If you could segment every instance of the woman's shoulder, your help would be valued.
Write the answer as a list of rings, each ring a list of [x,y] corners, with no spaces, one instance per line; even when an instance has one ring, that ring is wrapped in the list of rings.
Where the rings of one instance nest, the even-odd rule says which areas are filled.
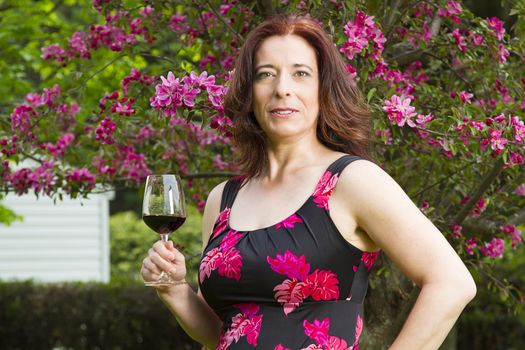
[[[339,175],[338,183],[342,183],[338,186],[345,187],[351,187],[355,189],[361,188],[365,184],[370,184],[373,186],[374,182],[387,180],[391,176],[379,166],[373,161],[359,156],[357,159],[354,159],[344,167]]]

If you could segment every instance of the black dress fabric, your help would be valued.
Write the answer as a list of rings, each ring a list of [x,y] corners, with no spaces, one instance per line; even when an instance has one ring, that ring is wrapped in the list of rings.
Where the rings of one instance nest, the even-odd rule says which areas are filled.
[[[229,227],[229,214],[242,180],[238,178],[230,179],[224,188],[220,212],[209,240],[201,258],[199,270],[199,286],[204,298],[224,323],[217,349],[311,350],[315,349],[332,350],[358,349],[358,342],[363,326],[363,302],[367,290],[369,273],[379,252],[365,252],[352,245],[344,239],[329,216],[328,201],[342,171],[351,162],[362,158],[351,155],[345,155],[333,162],[325,171],[312,194],[297,211],[274,225],[251,231],[236,231]]]

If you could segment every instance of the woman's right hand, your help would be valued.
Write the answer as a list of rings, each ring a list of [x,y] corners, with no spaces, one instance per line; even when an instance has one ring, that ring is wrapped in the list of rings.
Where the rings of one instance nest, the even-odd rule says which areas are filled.
[[[143,261],[142,267],[140,271],[142,277],[145,282],[157,281],[162,271],[170,274],[175,281],[183,283],[185,282],[186,274],[187,273],[184,255],[174,247],[173,241],[164,242],[159,240],[149,249],[147,257]],[[166,292],[177,286],[162,285],[154,287],[160,292]]]

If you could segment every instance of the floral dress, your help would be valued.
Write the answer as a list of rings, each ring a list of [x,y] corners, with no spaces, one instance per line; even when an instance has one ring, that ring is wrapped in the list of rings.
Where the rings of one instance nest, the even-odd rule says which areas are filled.
[[[352,245],[344,239],[329,216],[328,202],[342,170],[351,162],[362,158],[346,154],[331,164],[320,179],[313,193],[297,211],[275,225],[251,231],[237,231],[229,228],[229,214],[242,180],[238,178],[230,179],[224,188],[220,213],[214,225],[214,229],[201,258],[199,270],[199,287],[206,301],[223,321],[221,334],[217,349],[312,350],[358,350],[358,342],[363,326],[363,301],[367,290],[369,273],[379,252],[365,252]]]

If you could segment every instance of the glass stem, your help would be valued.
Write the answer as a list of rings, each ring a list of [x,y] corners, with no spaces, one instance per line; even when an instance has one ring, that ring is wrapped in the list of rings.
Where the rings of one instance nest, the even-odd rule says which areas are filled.
[[[161,240],[165,243],[169,242],[168,241],[169,234],[160,234],[161,238]]]

